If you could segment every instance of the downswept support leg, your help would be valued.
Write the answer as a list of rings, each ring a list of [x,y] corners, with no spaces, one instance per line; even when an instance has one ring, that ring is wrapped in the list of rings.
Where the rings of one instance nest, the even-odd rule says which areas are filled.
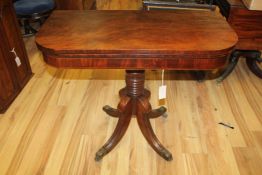
[[[149,102],[150,92],[144,88],[145,75],[143,70],[133,70],[131,71],[126,71],[126,87],[120,90],[120,97],[121,99],[117,109],[111,108],[110,106],[106,106],[102,109],[109,115],[118,118],[118,122],[116,127],[112,135],[104,145],[97,152],[95,158],[96,162],[100,160],[116,146],[124,135],[127,129],[131,119],[132,115],[136,116],[139,127],[147,141],[154,150],[163,158],[168,161],[172,161],[172,155],[160,142],[155,135],[151,125],[149,119],[158,117],[162,115],[166,112],[166,108],[162,107],[158,108],[159,109],[152,110]]]
[[[262,68],[257,65],[262,63],[261,52],[257,50],[236,50],[234,51],[233,51],[229,60],[229,64],[222,74],[217,80],[218,83],[221,83],[225,78],[229,76],[229,75],[233,70],[237,64],[241,56],[245,58],[246,58],[246,63],[249,68],[254,74],[260,78],[262,78]]]
[[[252,73],[253,73],[258,77],[262,79],[262,65],[261,67],[262,63],[261,52],[259,51],[253,51],[253,54],[249,56],[247,56],[246,61],[247,66],[248,66]],[[259,63],[260,65],[260,66],[258,65]]]
[[[237,50],[236,50],[232,52],[230,57],[229,60],[229,64],[220,77],[216,80],[218,84],[219,83],[220,83],[230,75],[236,66],[238,62],[241,55],[241,51]]]
[[[147,99],[143,98],[139,98],[137,104],[137,120],[139,127],[142,132],[143,136],[145,137],[147,141],[154,150],[162,157],[166,160],[169,161],[173,160],[172,154],[162,145],[156,136],[154,132],[150,123],[148,115],[145,115],[152,111],[151,106]]]
[[[123,97],[120,102],[118,106],[119,111],[122,111],[118,114],[120,114],[117,125],[112,135],[104,145],[98,150],[96,154],[95,159],[97,161],[101,160],[101,159],[115,147],[124,135],[127,129],[131,119],[132,113],[132,100],[128,97]]]

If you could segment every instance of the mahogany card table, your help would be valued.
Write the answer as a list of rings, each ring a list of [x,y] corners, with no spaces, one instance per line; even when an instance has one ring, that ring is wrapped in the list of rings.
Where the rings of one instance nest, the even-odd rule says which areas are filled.
[[[156,152],[166,160],[172,160],[172,155],[159,141],[153,131],[149,119],[158,117],[162,115],[166,112],[166,108],[162,107],[152,110],[149,100],[150,92],[144,88],[145,74],[146,69],[201,70],[208,70],[220,68],[226,64],[228,56],[231,52],[238,40],[237,36],[224,19],[219,13],[208,11],[93,11],[55,11],[53,13],[39,31],[36,37],[36,42],[39,48],[43,53],[46,63],[59,68],[99,68],[126,69],[126,86],[120,90],[120,100],[117,109],[106,106],[102,109],[109,115],[118,118],[118,122],[112,135],[108,140],[96,153],[95,160],[99,161],[114,148],[124,135],[128,127],[132,116],[136,117],[140,130],[147,141]]]

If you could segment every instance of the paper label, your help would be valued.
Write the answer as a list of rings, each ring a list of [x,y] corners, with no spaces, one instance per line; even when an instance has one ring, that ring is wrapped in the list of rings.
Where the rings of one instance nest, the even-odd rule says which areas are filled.
[[[17,65],[18,68],[21,64],[21,61],[19,57],[16,56],[15,61]]]
[[[159,88],[159,97],[160,101],[161,99],[165,99],[166,97],[166,85],[161,85]]]

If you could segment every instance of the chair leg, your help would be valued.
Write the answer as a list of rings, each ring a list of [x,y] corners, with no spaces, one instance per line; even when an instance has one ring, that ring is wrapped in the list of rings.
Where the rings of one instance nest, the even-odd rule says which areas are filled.
[[[39,23],[40,27],[45,21],[48,17],[49,16],[42,16],[44,17],[40,17],[37,21]]]
[[[29,20],[25,19],[27,20],[24,20],[24,25],[23,23],[24,29],[24,35],[26,35],[30,34]]]
[[[25,19],[24,22],[23,27],[24,25],[24,35],[22,36],[26,37],[34,35],[36,32],[37,34],[37,30],[34,29],[30,24],[29,19]]]
[[[23,25],[22,20],[20,19],[18,19],[18,23],[21,28]]]

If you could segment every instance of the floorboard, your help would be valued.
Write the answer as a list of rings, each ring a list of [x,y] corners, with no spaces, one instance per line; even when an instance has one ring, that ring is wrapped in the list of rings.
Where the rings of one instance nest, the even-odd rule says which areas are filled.
[[[97,175],[186,175],[259,175],[262,171],[262,81],[249,71],[242,59],[233,73],[222,84],[216,84],[215,80],[208,80],[202,83],[197,82],[191,78],[190,74],[179,71],[165,71],[165,82],[167,86],[167,98],[164,103],[168,107],[168,118],[151,119],[151,122],[158,138],[173,153],[174,161],[167,162],[158,156],[146,142],[138,128],[137,121],[133,118],[125,136],[114,150],[99,163],[94,161],[95,152],[107,139],[111,135],[118,119],[108,117],[101,109],[106,104],[116,106],[118,102],[118,90],[124,86],[124,70],[95,70],[57,69],[44,63],[41,52],[36,48],[33,37],[25,39],[27,49],[34,75],[30,81],[5,114],[0,115],[0,175],[33,175],[37,174],[50,175],[62,174]],[[161,84],[161,71],[147,70],[146,75],[146,87],[152,92],[151,101],[152,106],[156,107],[163,103],[158,101],[158,88]],[[97,0],[98,9],[138,9],[141,1]],[[234,127],[233,129],[217,124],[223,122]]]

